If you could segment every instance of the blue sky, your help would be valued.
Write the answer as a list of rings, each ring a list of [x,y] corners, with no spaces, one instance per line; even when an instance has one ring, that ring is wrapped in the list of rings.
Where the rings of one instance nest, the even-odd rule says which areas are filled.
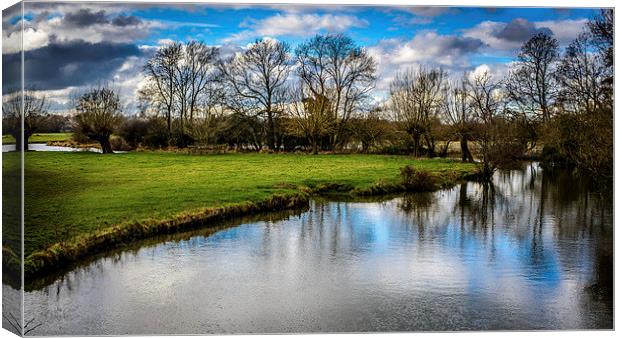
[[[461,30],[470,28],[483,21],[509,22],[516,18],[522,18],[533,22],[540,21],[588,18],[593,14],[591,9],[583,9],[559,10],[547,8],[501,8],[495,9],[446,7],[422,8],[395,6],[388,7],[360,6],[342,7],[344,6],[299,8],[292,6],[287,12],[285,5],[281,5],[283,10],[269,6],[255,6],[251,8],[239,8],[198,6],[195,11],[176,9],[154,8],[127,12],[146,19],[188,22],[186,26],[174,27],[160,31],[152,36],[151,42],[158,38],[174,38],[183,40],[195,38],[196,34],[201,34],[206,42],[215,44],[242,30],[244,25],[250,26],[253,21],[260,21],[276,15],[284,16],[288,13],[295,13],[325,15],[330,14],[344,16],[353,16],[365,22],[364,26],[352,26],[345,31],[362,43],[374,44],[382,39],[400,37],[412,37],[418,30],[433,29],[442,34],[459,34]],[[297,34],[283,35],[293,42],[303,40]],[[192,25],[190,23],[210,24],[214,27],[206,28]]]
[[[390,81],[399,70],[420,65],[440,66],[456,74],[482,67],[491,68],[499,77],[506,72],[520,45],[538,31],[551,32],[564,47],[581,32],[586,21],[597,13],[597,9],[435,7],[312,5],[211,5],[205,4],[55,3],[42,3],[26,3],[24,41],[27,82],[48,93],[58,110],[68,107],[70,93],[95,83],[113,82],[120,90],[129,107],[135,92],[142,85],[141,66],[156,47],[171,40],[201,40],[208,44],[221,46],[223,55],[231,55],[242,50],[255,39],[269,37],[288,42],[293,46],[315,34],[342,33],[349,35],[376,58],[378,65],[378,80],[374,96],[384,97]],[[3,66],[6,71],[18,60],[20,13],[9,9],[3,12]],[[3,82],[10,83],[11,73],[3,75]]]

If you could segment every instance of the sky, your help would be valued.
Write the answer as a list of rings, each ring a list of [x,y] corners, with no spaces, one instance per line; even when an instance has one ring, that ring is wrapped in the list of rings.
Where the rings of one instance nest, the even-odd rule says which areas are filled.
[[[293,47],[316,34],[341,33],[348,35],[373,56],[377,62],[377,82],[373,95],[378,101],[386,97],[391,81],[399,71],[420,65],[441,67],[454,74],[485,69],[500,77],[505,74],[523,42],[538,32],[551,33],[564,48],[584,29],[586,21],[598,13],[598,9],[439,7],[315,5],[176,4],[151,3],[82,3],[26,2],[23,15],[24,29],[25,86],[45,92],[53,112],[67,112],[71,107],[71,98],[78,92],[103,83],[110,84],[119,91],[128,113],[135,111],[135,92],[145,82],[141,67],[157,47],[171,41],[200,40],[209,45],[219,46],[224,57],[241,51],[258,38],[271,38],[288,42]],[[20,8],[12,7],[3,11],[2,36],[3,94],[18,84],[22,17]]]

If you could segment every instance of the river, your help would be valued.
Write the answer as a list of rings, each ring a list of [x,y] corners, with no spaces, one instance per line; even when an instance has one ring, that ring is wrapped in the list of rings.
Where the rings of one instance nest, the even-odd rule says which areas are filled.
[[[609,194],[594,193],[588,181],[565,172],[545,172],[535,164],[526,164],[523,169],[497,172],[492,185],[468,182],[446,190],[365,201],[313,200],[309,210],[239,221],[233,226],[196,231],[150,240],[79,265],[71,271],[47,280],[25,294],[25,320],[40,324],[31,334],[42,335],[165,334],[322,332],[488,330],[609,329],[613,327],[613,201]]]
[[[94,152],[101,153],[101,149],[93,147],[86,148],[82,148],[61,146],[51,146],[44,143],[31,143],[27,146],[29,146],[29,151],[41,151],[64,152]],[[16,144],[2,144],[2,152],[12,152],[16,150]],[[113,151],[116,153],[123,153],[126,151]]]

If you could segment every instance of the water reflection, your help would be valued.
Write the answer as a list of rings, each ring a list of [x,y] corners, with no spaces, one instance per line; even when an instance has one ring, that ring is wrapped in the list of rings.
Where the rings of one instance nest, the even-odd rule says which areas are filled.
[[[27,146],[29,146],[29,151],[41,151],[64,152],[94,152],[101,153],[101,149],[93,147],[86,148],[82,148],[61,146],[51,146],[46,144],[40,143],[31,143]],[[16,146],[13,144],[2,144],[2,152],[13,152],[16,150]],[[123,153],[126,151],[113,151],[116,153]]]
[[[209,234],[192,233],[145,244],[141,248],[100,259],[26,295],[26,318],[36,318],[44,323],[36,334],[69,334],[295,332],[517,329],[563,329],[612,328],[612,260],[612,199],[589,189],[586,180],[566,173],[543,173],[535,164],[516,170],[498,173],[492,184],[464,183],[452,189],[372,202],[314,202],[310,210],[294,216],[244,224]]]

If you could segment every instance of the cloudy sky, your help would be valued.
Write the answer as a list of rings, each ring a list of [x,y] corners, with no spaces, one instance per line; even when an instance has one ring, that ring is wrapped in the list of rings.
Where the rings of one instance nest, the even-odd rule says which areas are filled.
[[[378,81],[374,95],[378,98],[384,97],[390,81],[398,70],[421,64],[441,66],[455,73],[487,67],[500,76],[504,73],[520,45],[535,33],[542,31],[552,33],[564,47],[583,30],[586,21],[598,12],[594,9],[413,7],[397,7],[294,5],[247,5],[92,3],[25,3],[24,22],[24,48],[26,85],[45,91],[51,100],[53,109],[61,112],[69,107],[71,94],[100,83],[112,83],[120,92],[130,112],[135,107],[132,98],[142,82],[141,67],[156,47],[171,40],[189,41],[193,39],[221,47],[225,56],[242,49],[257,38],[269,37],[289,42],[293,46],[315,34],[324,33],[346,33],[367,49],[378,61]],[[3,11],[3,93],[16,84],[12,79],[19,78],[21,11],[11,8]]]

